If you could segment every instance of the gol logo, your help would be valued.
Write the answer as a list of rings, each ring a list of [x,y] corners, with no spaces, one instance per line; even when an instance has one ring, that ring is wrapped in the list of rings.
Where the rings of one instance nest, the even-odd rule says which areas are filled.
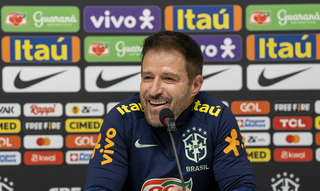
[[[66,146],[69,148],[94,148],[95,144],[97,141],[98,135],[68,135],[66,138]]]
[[[270,103],[267,101],[234,101],[233,103],[232,101],[231,107],[233,114],[268,114],[270,111]]]
[[[91,55],[100,57],[101,56],[105,56],[109,55],[110,51],[109,50],[109,44],[106,42],[94,42],[90,44],[88,54]]]
[[[49,146],[51,142],[49,138],[38,138],[36,141],[37,145],[40,146]]]
[[[6,18],[5,25],[12,25],[16,27],[23,25],[26,25],[27,23],[26,17],[26,13],[18,12],[11,12],[7,14]]]
[[[21,140],[20,136],[0,136],[0,149],[19,149],[21,146]]]
[[[286,137],[286,141],[289,143],[299,143],[300,142],[300,138],[299,135],[287,135]]]

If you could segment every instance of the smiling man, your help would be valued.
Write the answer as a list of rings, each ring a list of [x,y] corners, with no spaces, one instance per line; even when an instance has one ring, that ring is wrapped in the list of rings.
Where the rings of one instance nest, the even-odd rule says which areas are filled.
[[[200,92],[203,81],[202,73],[203,61],[202,55],[199,45],[189,36],[180,32],[166,31],[156,33],[145,39],[142,52],[142,59],[140,93],[133,95],[116,106],[109,112],[104,121],[89,164],[87,178],[85,187],[86,191],[182,191],[181,182],[169,136],[159,119],[159,113],[164,107],[172,110],[175,117],[177,130],[173,135],[181,165],[187,191],[257,191],[252,166],[248,158],[244,144],[235,118],[229,109],[223,103],[204,92]]]

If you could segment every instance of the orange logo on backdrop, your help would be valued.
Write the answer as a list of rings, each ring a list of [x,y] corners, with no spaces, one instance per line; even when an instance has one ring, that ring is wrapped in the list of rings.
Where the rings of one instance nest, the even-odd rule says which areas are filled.
[[[20,136],[0,136],[0,149],[19,149],[21,146],[21,140]]]
[[[270,103],[267,101],[233,101],[231,105],[231,109],[234,115],[235,114],[268,114],[270,111]]]
[[[94,148],[95,144],[97,141],[98,135],[68,135],[66,138],[66,146],[69,148]]]

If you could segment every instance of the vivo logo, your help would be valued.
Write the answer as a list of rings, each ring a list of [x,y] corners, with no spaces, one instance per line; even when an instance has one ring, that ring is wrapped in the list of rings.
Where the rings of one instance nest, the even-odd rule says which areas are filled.
[[[116,7],[86,7],[84,13],[84,27],[87,32],[142,32],[159,31],[161,23],[160,22],[160,8],[156,6],[118,6]]]

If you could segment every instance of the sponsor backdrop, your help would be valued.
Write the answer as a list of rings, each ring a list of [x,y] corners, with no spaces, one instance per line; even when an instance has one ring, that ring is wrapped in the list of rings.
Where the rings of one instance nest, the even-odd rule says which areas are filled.
[[[100,0],[80,1],[63,0],[47,1],[32,0],[28,1],[16,0],[14,5],[6,5],[6,1],[1,1],[0,127],[0,191],[83,191],[88,162],[92,154],[103,119],[114,105],[131,95],[139,91],[140,75],[140,55],[143,39],[154,32],[166,30],[182,31],[191,35],[201,46],[205,62],[203,75],[205,80],[202,89],[220,100],[229,107],[235,115],[255,171],[259,191],[319,191],[320,133],[320,6],[316,0],[303,1],[299,0],[285,1],[258,1],[248,0],[244,1],[226,0],[222,2],[203,0],[178,2],[166,0],[153,4],[149,1],[135,0],[104,1]],[[120,111],[125,112],[137,106],[121,106]]]

